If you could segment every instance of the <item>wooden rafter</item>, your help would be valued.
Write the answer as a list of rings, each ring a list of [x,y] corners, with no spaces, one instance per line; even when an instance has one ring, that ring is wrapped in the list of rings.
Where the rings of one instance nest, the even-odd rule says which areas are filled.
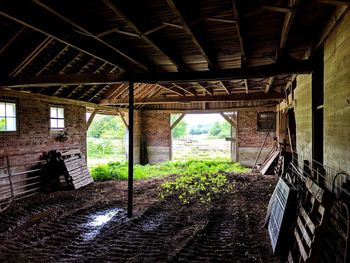
[[[350,1],[348,0],[317,0],[320,2],[325,4],[336,5],[341,5],[339,6],[343,5],[343,6],[345,5],[346,6],[350,5]]]
[[[87,54],[106,62],[116,65],[117,63],[110,59],[110,57],[108,56],[102,55],[104,56],[99,55],[96,48],[88,47],[82,47],[82,43],[77,44],[72,42],[73,41],[67,40],[62,36],[58,36],[57,32],[51,32],[45,29],[40,28],[40,27],[33,24],[32,23],[14,16],[9,13],[2,10],[0,10],[0,16],[6,17],[7,18],[15,22],[32,29],[49,37],[50,41],[55,38],[58,41],[71,46]],[[26,66],[29,63],[25,63]],[[124,67],[120,67],[121,69]]]
[[[164,47],[159,46],[159,44],[155,43],[152,39],[143,33],[134,22],[130,19],[114,4],[109,0],[103,0],[104,3],[117,15],[122,18],[125,23],[137,33],[135,34],[141,37],[141,38],[156,50],[168,58],[171,62],[173,64],[179,69],[183,67],[183,63],[179,62],[179,59],[174,57],[174,54],[168,54],[170,53],[166,51],[165,52]]]
[[[165,89],[174,93],[181,96],[185,96],[185,91],[184,91],[181,89],[175,86],[174,85],[174,84],[165,83],[161,83],[158,85]]]
[[[20,74],[22,70],[34,60],[38,54],[40,54],[42,50],[43,50],[50,44],[53,39],[54,38],[48,37],[46,37],[26,58],[10,73],[10,77],[15,77],[19,74]]]
[[[38,0],[31,0],[35,3],[46,10],[74,27],[85,34],[96,40],[115,52],[117,54],[123,58],[147,71],[148,67],[146,66],[141,62],[132,57],[119,49],[108,43],[88,30],[74,22],[70,19],[66,17],[47,5],[43,3]]]
[[[195,83],[206,92],[211,95],[215,94],[213,93],[213,89],[210,87],[206,87],[202,85],[204,84],[199,83]]]
[[[16,32],[2,48],[0,48],[0,54],[4,52],[18,37],[22,34],[26,27],[24,25],[20,30]]]
[[[220,81],[219,83],[222,88],[223,86],[223,88],[228,95],[232,94],[231,93],[230,89],[222,82],[224,81]]]
[[[268,84],[267,82],[265,89],[265,93],[268,93],[270,90],[274,81],[274,77],[270,77],[268,80]]]
[[[192,30],[189,26],[176,5],[175,4],[173,0],[166,0],[173,13],[174,13],[179,20],[184,29],[189,36],[191,36],[191,39],[207,62],[208,63],[208,67],[209,69],[213,69],[215,67],[213,59],[208,55],[208,53],[195,35]]]
[[[111,74],[76,74],[54,75],[31,76],[19,78],[4,78],[0,80],[0,86],[17,87],[30,87],[72,85],[78,85],[83,84],[87,85],[110,84],[125,82],[129,81],[149,83],[171,83],[186,82],[209,81],[237,80],[251,78],[262,78],[286,74],[300,73],[299,74],[312,72],[314,65],[313,60],[310,59],[306,60],[291,60],[267,65],[244,68],[224,69],[220,70],[206,71],[180,72],[171,72],[152,74],[124,74],[119,72]]]
[[[279,100],[284,98],[284,94],[280,93],[271,93],[267,94],[263,93],[250,93],[248,94],[238,94],[215,96],[179,96],[163,97],[141,98],[135,99],[135,104],[160,104],[171,103],[175,103],[206,102],[213,102],[220,101],[218,102],[237,101],[245,101],[268,100]],[[123,99],[104,99],[100,100],[100,105],[126,105],[129,99],[125,98]]]
[[[245,67],[246,65],[246,54],[244,42],[241,29],[241,25],[240,18],[236,3],[236,0],[232,0],[232,4],[234,17],[236,21],[236,25],[239,41],[240,45],[241,55],[242,66]]]
[[[184,91],[185,92],[190,94],[194,96],[197,96],[196,90],[195,89],[191,87],[187,87],[182,84],[176,83],[178,84],[174,83],[173,84],[174,86]]]

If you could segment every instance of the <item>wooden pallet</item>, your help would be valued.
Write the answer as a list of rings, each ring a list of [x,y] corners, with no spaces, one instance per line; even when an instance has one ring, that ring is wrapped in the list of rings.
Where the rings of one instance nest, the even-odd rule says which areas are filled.
[[[64,164],[66,173],[65,172],[65,177],[67,184],[75,189],[78,189],[89,184],[93,182],[93,180],[89,173],[85,159],[85,158],[78,149],[74,149],[76,150],[71,150],[63,152],[60,152],[62,163]]]
[[[288,262],[318,262],[319,250],[322,243],[322,236],[327,222],[329,209],[327,208],[329,200],[324,190],[309,178],[306,180],[306,187],[307,191],[305,203],[300,207],[299,212],[294,230],[293,237],[294,241],[288,255]]]

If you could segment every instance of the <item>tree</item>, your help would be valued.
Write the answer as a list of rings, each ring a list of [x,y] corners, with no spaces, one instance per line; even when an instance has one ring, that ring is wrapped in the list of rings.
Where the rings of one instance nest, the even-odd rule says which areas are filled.
[[[172,134],[173,138],[180,138],[185,136],[187,132],[187,125],[186,121],[182,120],[172,129]],[[174,123],[179,116],[178,114],[172,114],[171,117],[171,123]]]
[[[220,122],[216,121],[212,126],[209,131],[209,135],[212,137],[218,137],[218,135],[219,135],[221,131],[221,127]]]
[[[124,125],[120,119],[119,117],[106,115],[96,115],[94,120],[91,125],[88,131],[88,137],[101,138],[116,138],[120,139],[124,137],[126,130]]]

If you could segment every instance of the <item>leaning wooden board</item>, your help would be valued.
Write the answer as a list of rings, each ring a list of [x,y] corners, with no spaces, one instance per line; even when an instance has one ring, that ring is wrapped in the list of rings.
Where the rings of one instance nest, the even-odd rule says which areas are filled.
[[[69,183],[74,189],[78,189],[89,184],[93,182],[93,180],[90,174],[84,157],[79,150],[72,150],[68,152],[63,152],[61,153],[61,157],[65,166],[66,170],[66,178]]]

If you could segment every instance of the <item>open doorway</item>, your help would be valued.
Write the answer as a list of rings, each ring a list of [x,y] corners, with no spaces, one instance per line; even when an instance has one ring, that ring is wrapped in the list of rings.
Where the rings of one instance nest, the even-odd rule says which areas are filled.
[[[103,115],[97,114],[94,118],[87,132],[87,163],[89,168],[102,164],[110,162],[121,162],[126,160],[126,153],[125,142],[126,128],[120,116],[107,115]],[[87,118],[89,117],[87,114]]]
[[[234,130],[232,129],[233,121],[231,118],[233,114],[227,113],[212,113],[208,114],[171,114],[171,124],[172,150],[171,152],[172,160],[198,160],[221,159],[232,160],[233,148],[232,146],[235,141]],[[231,123],[227,122],[231,119]]]

